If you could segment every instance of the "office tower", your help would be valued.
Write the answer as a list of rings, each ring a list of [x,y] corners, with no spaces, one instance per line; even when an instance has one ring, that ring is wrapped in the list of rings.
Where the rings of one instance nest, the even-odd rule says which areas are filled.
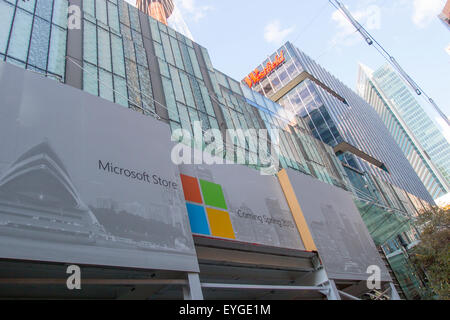
[[[450,191],[448,176],[448,157],[450,150],[448,143],[423,110],[397,74],[389,66],[384,66],[375,73],[366,66],[360,64],[359,69],[357,89],[359,94],[374,108],[381,118],[432,197],[436,199],[446,194]],[[436,165],[433,159],[437,159]]]
[[[281,54],[285,60],[277,69],[269,71],[267,76],[261,78],[259,82],[252,81],[251,85],[253,89],[268,97],[307,122],[315,137],[335,148],[346,167],[354,169],[359,172],[365,172],[377,178],[401,188],[427,201],[432,202],[432,198],[421,182],[380,118],[373,108],[354,92],[305,54],[288,42],[258,67],[258,74],[271,65],[276,64]],[[250,74],[249,78],[255,78],[255,71]],[[248,85],[248,80],[242,82]]]
[[[167,25],[167,20],[171,15],[174,9],[174,4],[172,0],[136,0],[136,4],[137,8],[162,23]]]

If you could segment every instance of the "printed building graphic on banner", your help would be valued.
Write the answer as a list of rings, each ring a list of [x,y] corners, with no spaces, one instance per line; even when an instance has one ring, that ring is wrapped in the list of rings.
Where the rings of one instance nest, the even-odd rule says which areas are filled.
[[[169,128],[164,124],[113,104],[107,101],[7,64],[1,63],[0,68],[0,96],[11,97],[0,102],[0,137],[15,137],[0,140],[0,205],[0,241],[6,245],[0,246],[0,258],[137,268],[198,272],[198,265],[182,189],[178,167],[169,161],[172,147]],[[137,137],[152,137],[160,138],[143,140]],[[128,123],[133,123],[133,130],[129,130]]]
[[[294,195],[300,206],[301,211],[305,218],[327,273],[331,279],[352,280],[367,280],[367,267],[374,265],[380,267],[382,281],[391,281],[390,277],[371,237],[354,203],[350,193],[334,186],[327,184],[307,175],[288,169],[280,180],[285,190],[292,189]]]

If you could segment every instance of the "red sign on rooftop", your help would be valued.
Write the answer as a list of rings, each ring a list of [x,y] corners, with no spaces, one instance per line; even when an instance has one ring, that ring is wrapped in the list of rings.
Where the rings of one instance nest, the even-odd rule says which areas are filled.
[[[247,76],[244,80],[251,89],[255,84],[257,84],[277,68],[283,63],[285,62],[284,52],[282,51],[281,50],[280,54],[275,57],[274,62],[268,62],[265,68],[261,71],[258,69],[256,69]]]

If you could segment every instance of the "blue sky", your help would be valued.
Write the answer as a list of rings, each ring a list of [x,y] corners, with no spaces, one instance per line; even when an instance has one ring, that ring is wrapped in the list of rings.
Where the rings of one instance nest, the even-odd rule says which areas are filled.
[[[325,0],[174,0],[195,41],[208,49],[213,63],[216,68],[233,77],[240,80],[288,39],[354,90],[356,85],[358,62],[363,63],[374,69],[382,65],[385,61],[373,47],[369,47],[352,26],[348,24],[341,14]],[[355,16],[371,33],[397,60],[412,77],[437,103],[446,114],[450,116],[450,54],[444,49],[450,46],[450,32],[437,17],[447,0],[341,0]],[[422,103],[433,118],[437,117],[427,103]]]

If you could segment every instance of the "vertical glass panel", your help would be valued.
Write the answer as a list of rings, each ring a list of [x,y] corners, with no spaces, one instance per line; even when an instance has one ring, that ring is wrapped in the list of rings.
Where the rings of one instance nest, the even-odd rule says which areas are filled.
[[[112,55],[113,67],[114,73],[122,76],[125,77],[124,57],[123,50],[122,39],[119,37],[113,34],[111,34],[112,50]]]
[[[126,83],[125,79],[118,76],[114,76],[114,80],[115,98],[115,102],[123,106],[128,107],[128,95],[127,90]]]
[[[53,0],[37,0],[37,4],[35,14],[44,19],[48,21],[51,21],[52,9],[53,4]]]
[[[131,27],[137,31],[141,32],[139,17],[137,8],[133,6],[129,6],[130,18]]]
[[[175,65],[174,57],[173,56],[170,43],[169,38],[166,34],[162,33],[161,34],[161,40],[162,38],[163,47],[166,59],[167,62],[173,65]]]
[[[22,10],[17,9],[15,18],[12,30],[10,42],[8,50],[8,55],[20,60],[25,61],[27,60],[27,56],[29,43],[32,24],[32,15]]]
[[[65,70],[65,64],[66,58],[65,60],[66,50],[66,30],[63,29],[53,24],[52,29],[50,44],[50,48],[48,66],[48,71],[59,75],[64,78]]]
[[[169,36],[173,52],[175,59],[176,66],[180,69],[184,70],[183,60],[182,59],[180,50],[178,45],[178,41],[174,38]]]
[[[206,64],[208,69],[211,71],[214,71],[214,69],[207,50],[205,48],[201,47],[201,50]]]
[[[165,62],[161,60],[159,60],[159,65],[161,74],[166,77],[170,78],[170,74],[168,64]]]
[[[141,92],[142,94],[143,106],[145,109],[154,111],[153,95],[152,90],[149,74],[149,70],[148,69],[138,65],[138,69],[140,82]]]
[[[83,0],[83,10],[84,12],[89,14],[93,17],[95,17],[95,0]]]
[[[191,123],[189,115],[187,109],[187,107],[179,103],[177,103],[179,113],[180,117],[180,121],[183,128],[191,133],[191,138],[192,136]]]
[[[38,17],[35,17],[29,54],[28,63],[32,65],[41,69],[46,70],[47,66],[47,60],[49,43],[50,33],[50,23]]]
[[[194,49],[193,49],[189,47],[188,49],[189,51],[189,55],[191,59],[192,65],[194,69],[195,76],[199,78],[199,79],[203,79],[198,61]]]
[[[27,1],[19,1],[17,2],[17,6],[20,8],[22,8],[30,12],[30,13],[34,13],[35,3],[36,5],[36,0],[31,0]]]
[[[168,30],[169,35],[175,38],[176,38],[176,32],[171,28],[167,28]]]
[[[188,46],[187,48],[186,44],[182,43],[179,42],[182,54],[183,59],[185,66],[185,70],[189,73],[193,75],[194,75],[194,72],[190,57],[189,56]]]
[[[157,41],[157,42],[161,43],[161,39],[159,30],[158,25],[155,19],[149,17],[149,19],[151,31],[152,36],[153,40]]]
[[[7,3],[2,1],[0,1],[0,31],[1,29],[0,36],[0,51],[1,53],[5,53],[8,39],[10,32],[12,20],[14,13],[14,7]]]
[[[175,95],[172,87],[172,83],[168,78],[164,77],[162,77],[163,89],[164,89],[166,104],[167,108],[168,106],[168,111],[170,119],[175,121],[179,121],[179,118],[176,104]]]
[[[108,24],[107,15],[107,13],[106,0],[96,0],[96,16],[97,20],[105,24],[106,25]]]
[[[133,104],[134,104],[139,107],[141,107],[141,98],[139,93],[140,89],[139,81],[136,64],[132,61],[126,60],[127,85],[129,90],[129,98]]]
[[[142,46],[135,44],[136,55],[137,63],[143,66],[148,67],[148,64],[146,52],[144,48]]]
[[[192,79],[191,83],[192,85],[194,96],[195,102],[196,100],[197,109],[203,112],[206,112],[205,106],[203,100],[202,95],[199,84],[198,83],[196,79]]]
[[[126,1],[120,1],[118,5],[119,10],[119,14],[120,22],[128,26],[130,26],[129,16],[128,7],[129,6]]]
[[[67,16],[68,10],[68,1],[66,0],[54,0],[53,21],[53,23],[58,25],[64,28],[67,28],[67,24],[68,20]]]
[[[181,83],[177,69],[171,66],[169,66],[173,85],[174,86],[175,94],[177,101],[179,101],[185,103],[185,101],[182,88]]]
[[[165,58],[163,49],[162,45],[158,44],[160,43],[154,42],[153,42],[155,50],[156,56],[161,60],[165,61]]]
[[[91,63],[96,65],[97,63],[97,41],[96,26],[90,22],[86,20],[84,20],[84,28],[83,47],[84,51],[83,55],[85,60]]]
[[[192,92],[191,86],[190,85],[189,80],[186,74],[182,72],[180,72],[180,76],[184,93],[186,100],[186,104],[191,107],[196,109],[194,99]]]
[[[109,2],[107,2],[108,8],[108,12],[109,26],[117,32],[120,32],[120,25],[119,21],[118,12],[117,6]]]
[[[210,97],[209,98],[209,93],[206,87],[202,86],[200,86],[201,91],[203,99],[205,104],[206,110],[209,115],[213,116],[215,115]]]
[[[98,94],[98,83],[97,68],[90,64],[86,63],[84,64],[83,81],[83,90],[97,96]]]
[[[124,51],[125,55],[126,58],[135,62],[136,60],[134,47],[134,43],[126,38],[123,38]]]
[[[108,71],[111,71],[111,47],[110,43],[109,32],[108,32],[103,29],[99,27],[98,28],[98,55],[99,61],[98,65]]]
[[[101,69],[99,69],[100,95],[101,97],[106,99],[112,102],[114,101],[113,86],[112,74]]]

